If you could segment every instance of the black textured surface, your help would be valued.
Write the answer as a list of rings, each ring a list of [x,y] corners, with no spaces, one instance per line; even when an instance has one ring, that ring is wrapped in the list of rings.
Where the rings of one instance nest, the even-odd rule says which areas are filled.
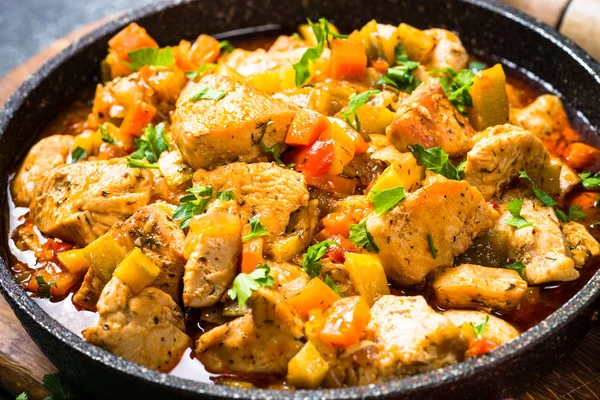
[[[47,46],[76,29],[92,21],[133,8],[149,4],[159,0],[16,0],[0,0],[0,70],[0,76],[4,75],[33,55],[41,51]]]
[[[0,190],[5,191],[8,173],[35,138],[45,122],[72,101],[77,94],[95,81],[98,61],[105,53],[107,39],[129,21],[136,20],[163,44],[177,42],[181,37],[192,38],[200,32],[215,33],[233,29],[280,23],[291,28],[306,18],[328,17],[344,30],[361,25],[373,18],[389,23],[404,21],[418,27],[443,26],[457,31],[470,51],[494,54],[539,76],[595,126],[600,123],[600,107],[597,98],[600,91],[599,66],[570,42],[548,28],[538,25],[529,18],[501,6],[478,0],[370,1],[368,7],[358,0],[332,1],[321,0],[285,1],[230,0],[225,2],[191,1],[166,3],[134,12],[103,27],[75,43],[43,67],[23,84],[0,113]],[[575,297],[544,321],[515,340],[485,356],[429,373],[384,384],[336,390],[279,392],[263,390],[244,390],[198,383],[155,372],[128,362],[87,343],[63,327],[41,310],[16,283],[5,265],[0,265],[0,288],[22,323],[47,356],[73,381],[83,383],[91,398],[187,399],[192,398],[359,398],[380,396],[385,398],[422,399],[490,399],[507,397],[522,390],[525,385],[545,373],[589,331],[595,301],[600,291],[600,273],[595,276]],[[4,202],[6,193],[0,191],[0,201]]]

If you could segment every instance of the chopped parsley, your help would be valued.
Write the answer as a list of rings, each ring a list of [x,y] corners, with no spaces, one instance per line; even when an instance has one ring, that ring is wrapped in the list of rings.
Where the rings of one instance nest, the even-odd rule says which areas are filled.
[[[352,224],[350,227],[349,241],[353,244],[358,248],[363,248],[370,252],[374,252],[375,253],[379,252],[379,249],[375,243],[374,243],[372,235],[368,231],[366,227],[366,220],[362,220],[359,224]]]
[[[404,187],[400,186],[394,188],[379,190],[372,190],[373,195],[371,201],[375,209],[378,214],[382,214],[386,212],[396,206],[400,201],[404,199],[405,195]]]
[[[195,93],[188,98],[192,101],[196,101],[204,99],[208,99],[218,101],[226,96],[226,92],[218,89],[213,88],[209,86],[205,86],[201,88]]]
[[[523,203],[523,199],[513,199],[509,201],[507,207],[508,211],[513,215],[505,221],[506,224],[512,226],[516,227],[518,229],[526,227],[533,225],[533,223],[527,221],[520,215]]]
[[[203,63],[198,69],[194,71],[186,72],[186,76],[191,80],[194,80],[205,71],[210,68],[216,68],[218,64],[210,63]]]
[[[262,132],[259,140],[258,141],[262,150],[266,153],[272,153],[274,161],[278,164],[282,165],[284,164],[280,157],[281,153],[283,149],[283,144],[280,142],[275,143],[272,147],[268,147],[264,144],[263,139],[268,127],[275,122],[271,121],[273,120],[269,120],[266,124],[263,125]]]
[[[333,291],[341,297],[344,297],[343,293],[339,290],[338,286],[333,281],[328,274],[325,278],[324,283],[328,285]]]
[[[582,184],[584,188],[592,190],[599,189],[600,189],[600,173],[597,173],[593,174],[587,171],[580,174],[579,173],[579,177],[582,181]]]
[[[28,395],[24,392],[23,392],[17,396],[15,400],[28,400]]]
[[[171,150],[171,146],[165,132],[165,125],[162,123],[154,127],[154,124],[149,124],[144,130],[144,134],[139,138],[135,140],[136,151],[126,158],[128,167],[143,168],[158,168],[157,162],[163,152]],[[143,162],[144,158],[148,163]]]
[[[515,271],[521,276],[523,276],[523,271],[526,267],[526,266],[523,262],[519,261],[517,261],[515,262],[510,264],[504,265],[504,268],[510,269]]]
[[[104,126],[100,125],[99,130],[101,134],[101,138],[103,142],[111,144],[117,144],[116,140],[114,138],[110,132]]]
[[[221,191],[217,192],[216,197],[216,199],[226,201],[235,199],[234,198],[234,192],[231,190],[227,190],[225,191]]]
[[[269,232],[259,219],[255,217],[249,218],[250,226],[250,232],[242,238],[242,242],[246,242],[255,238],[269,235]]]
[[[169,66],[174,64],[175,60],[170,47],[166,47],[163,49],[145,47],[128,53],[128,56],[132,62],[121,61],[134,72],[140,68],[147,65],[150,66]]]
[[[470,62],[468,65],[468,69],[474,74],[478,72],[487,68],[487,66],[485,63],[479,62]]]
[[[570,206],[568,210],[568,214],[565,214],[561,209],[555,209],[555,212],[558,219],[563,222],[569,222],[574,220],[583,219],[587,217],[587,213],[583,212],[581,206]]]
[[[241,273],[237,275],[232,285],[231,289],[228,290],[227,295],[233,300],[237,299],[239,307],[245,307],[247,301],[251,296],[253,291],[257,290],[262,287],[272,287],[274,283],[274,279],[270,274],[270,267],[265,263],[257,265],[256,269],[249,274]]]
[[[437,259],[438,256],[438,252],[434,245],[433,238],[431,234],[429,233],[428,232],[427,237],[429,249],[434,259]]]
[[[378,90],[369,90],[371,91],[366,91],[359,94],[355,94],[355,93],[350,96],[350,100],[348,106],[347,105],[348,111],[340,111],[340,114],[343,118],[345,122],[352,127],[355,131],[360,132],[361,127],[357,112],[360,107],[367,103],[367,102],[371,96],[381,92]],[[354,122],[350,119],[353,118]]]
[[[525,171],[520,171],[519,177],[526,180],[535,196],[540,200],[541,200],[544,205],[550,207],[555,207],[557,203],[547,194],[537,187]]]
[[[321,265],[320,260],[325,254],[331,246],[340,246],[337,242],[330,240],[327,240],[311,246],[307,249],[302,262],[302,267],[309,275],[311,279],[316,277],[320,275],[321,269]]]
[[[472,322],[469,323],[470,325],[473,329],[477,339],[482,339],[487,324],[489,320],[489,315],[486,315],[484,322],[480,324],[476,325]]]
[[[438,147],[429,149],[425,149],[422,145],[415,144],[408,147],[409,150],[417,160],[420,163],[430,170],[439,174],[440,174],[449,179],[460,180],[459,172],[455,166],[450,162],[448,153],[445,152],[442,147]]]
[[[473,83],[474,73],[468,69],[462,69],[461,71],[457,72],[450,68],[445,68],[441,70],[433,70],[429,71],[429,75],[434,75],[444,90],[449,100],[457,109],[460,113],[465,114],[466,112],[466,106],[471,107],[473,106],[471,94],[469,94],[469,90]]]
[[[465,159],[456,166],[456,169],[459,179],[462,179],[464,175],[466,166],[467,160]]]
[[[87,153],[85,149],[79,146],[78,146],[71,152],[72,163],[76,163],[87,157]]]
[[[400,43],[395,50],[395,59],[398,66],[388,69],[387,74],[376,82],[377,85],[388,85],[398,89],[402,89],[409,93],[411,93],[416,87],[420,85],[421,81],[414,76],[414,71],[420,64],[420,62],[410,61],[403,47]]]
[[[213,190],[212,186],[200,186],[198,187],[193,187],[186,190],[189,194],[181,198],[180,199],[180,205],[175,210],[173,216],[173,220],[181,220],[180,227],[182,230],[189,226],[190,219],[195,215],[202,214],[206,209],[213,195]]]
[[[57,288],[57,283],[53,280],[46,282],[43,276],[41,275],[37,275],[35,279],[38,285],[38,289],[37,293],[40,298],[51,298],[52,295],[50,290],[52,286],[56,288]]]
[[[222,40],[224,41],[220,41],[219,46],[220,50],[225,52],[230,53],[234,51],[235,49],[233,45],[231,44],[229,40]]]
[[[75,395],[68,381],[61,377],[59,373],[53,374],[48,374],[43,377],[43,386],[51,395],[47,397],[43,400],[70,400],[75,398]]]

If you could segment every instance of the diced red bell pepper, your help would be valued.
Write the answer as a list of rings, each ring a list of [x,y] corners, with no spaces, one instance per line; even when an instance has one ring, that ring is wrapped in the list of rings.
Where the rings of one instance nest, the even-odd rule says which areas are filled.
[[[144,128],[153,120],[156,113],[156,108],[151,104],[141,101],[137,101],[133,107],[128,110],[120,126],[120,134],[127,135],[141,136]]]
[[[131,23],[112,38],[108,42],[110,48],[113,49],[122,60],[130,61],[128,53],[145,47],[150,48],[158,48],[158,44],[146,31],[146,30],[135,23]]]

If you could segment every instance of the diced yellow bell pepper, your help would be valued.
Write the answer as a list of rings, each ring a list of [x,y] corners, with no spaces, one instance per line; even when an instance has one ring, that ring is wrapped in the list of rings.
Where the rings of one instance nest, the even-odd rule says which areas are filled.
[[[362,134],[385,134],[386,127],[391,124],[394,114],[395,113],[386,108],[373,106],[369,104],[364,104],[356,111],[360,122],[360,129]]]
[[[330,83],[318,88],[314,88],[309,95],[308,108],[312,109],[328,116],[332,116],[338,112],[349,103],[349,97],[356,91],[351,87],[352,86],[334,83]]]
[[[111,279],[114,270],[120,262],[124,259],[127,254],[127,250],[118,244],[114,238],[108,233],[107,233],[102,236],[82,249],[85,258],[94,272],[103,282],[107,283]]]
[[[129,287],[134,294],[139,292],[146,287],[152,284],[160,273],[161,269],[145,256],[140,249],[136,247],[125,257],[114,271],[114,276],[129,286]]]
[[[270,71],[265,71],[254,74],[248,77],[248,84],[259,90],[272,94],[280,90],[280,74],[278,70],[268,70]]]
[[[197,215],[191,218],[189,226],[191,232],[197,235],[203,235],[219,237],[222,236],[227,236],[241,232],[242,226],[239,217],[223,211],[216,211],[214,212]]]
[[[366,25],[361,28],[359,32],[362,38],[366,51],[368,59],[372,60],[385,56],[382,50],[380,41],[378,37],[379,36],[378,27],[376,20],[370,20]]]
[[[288,363],[287,382],[298,388],[305,389],[313,389],[318,387],[321,383],[330,369],[326,361],[311,342],[307,342],[303,347]]]
[[[371,254],[363,254],[347,252],[344,264],[349,274],[355,289],[367,302],[371,306],[379,297],[390,294],[385,272],[378,256]]]
[[[402,153],[398,156],[404,159],[398,163],[393,163],[388,166],[380,176],[372,187],[367,197],[370,199],[373,191],[389,189],[400,186],[404,187],[406,191],[408,191],[423,178],[424,172],[422,167],[418,165],[416,159],[409,153]]]
[[[307,24],[301,24],[298,29],[301,36],[307,43],[310,47],[314,47],[318,44],[317,39],[313,31],[311,26]],[[329,23],[329,31],[333,33],[339,34],[339,31],[335,25]],[[319,21],[314,21],[313,24],[319,24]]]
[[[106,123],[103,125],[113,137],[117,143],[121,146],[128,148],[133,147],[135,138],[134,136],[128,133],[121,133],[120,129],[115,125],[111,123]]]
[[[58,259],[65,268],[72,274],[79,274],[85,272],[89,267],[88,261],[86,260],[83,249],[74,249],[66,251],[57,254]]]
[[[384,24],[377,24],[377,29],[380,46],[382,51],[389,63],[394,63],[395,59],[395,49],[398,43],[397,27],[392,25]]]
[[[473,107],[468,109],[469,122],[478,132],[488,127],[503,124],[508,122],[509,114],[509,109],[508,98],[506,90],[506,78],[502,67],[499,63],[492,67],[479,72],[474,79],[473,84],[469,90],[473,103]]]
[[[320,136],[320,140],[326,141],[332,139],[335,145],[334,148],[335,154],[333,162],[328,173],[332,175],[337,175],[342,173],[343,169],[354,157],[356,149],[353,138],[346,132],[346,130],[336,123],[332,123]]]
[[[88,155],[94,155],[98,154],[99,147],[102,143],[102,139],[101,134],[99,130],[95,131],[91,130],[85,130],[80,134],[74,137],[74,141],[73,148],[80,147],[84,149]]]
[[[404,48],[410,60],[424,62],[435,46],[435,39],[426,33],[426,32],[403,23],[401,23],[397,28],[396,33],[398,40],[404,47]]]

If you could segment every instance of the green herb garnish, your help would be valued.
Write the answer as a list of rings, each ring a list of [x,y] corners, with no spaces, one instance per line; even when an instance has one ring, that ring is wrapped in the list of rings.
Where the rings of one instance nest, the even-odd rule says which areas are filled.
[[[513,199],[508,202],[507,209],[511,214],[512,216],[505,221],[506,224],[512,226],[516,227],[518,229],[526,227],[533,225],[533,223],[527,221],[520,215],[522,207],[523,199]]]
[[[409,150],[417,160],[420,163],[430,170],[439,174],[440,174],[449,179],[460,180],[460,177],[457,168],[450,162],[448,154],[444,151],[442,147],[438,147],[429,149],[425,149],[422,145],[415,144],[408,147]]]
[[[174,64],[175,60],[170,47],[166,47],[162,50],[157,48],[150,48],[146,47],[128,53],[128,56],[132,62],[121,61],[134,72],[140,68],[147,65],[150,66],[169,66]]]
[[[69,382],[62,378],[57,372],[56,374],[48,374],[43,377],[43,386],[51,395],[47,397],[43,400],[70,400],[76,397],[75,396]]]
[[[233,200],[234,198],[234,192],[231,190],[227,190],[225,191],[221,191],[217,192],[216,197],[216,199],[226,201]]]
[[[210,63],[204,63],[195,71],[186,72],[186,76],[191,80],[195,80],[198,76],[208,69],[211,68],[216,68],[218,64]]]
[[[217,101],[225,97],[227,92],[207,86],[205,86],[201,88],[196,93],[189,97],[189,100],[193,101],[197,101],[203,99],[209,99]]]
[[[416,87],[420,85],[421,81],[414,76],[414,71],[420,64],[420,62],[410,61],[403,47],[400,43],[395,50],[395,59],[398,66],[389,68],[386,75],[376,82],[377,85],[387,85],[404,90],[409,93],[412,93]]]
[[[316,277],[320,275],[321,269],[321,265],[320,260],[326,253],[331,246],[340,246],[337,242],[330,240],[327,240],[311,246],[307,249],[302,262],[302,267],[309,275],[311,279]]]
[[[555,212],[558,219],[563,222],[569,222],[573,220],[584,219],[587,217],[587,213],[583,212],[581,206],[570,206],[568,210],[568,214],[565,214],[561,209],[555,209]]]
[[[328,274],[325,278],[324,283],[328,285],[333,291],[341,297],[345,297],[333,280],[331,279],[329,275]]]
[[[378,90],[369,90],[371,91],[366,91],[359,94],[351,94],[350,99],[348,106],[347,105],[348,111],[340,111],[340,114],[343,118],[345,122],[352,127],[355,131],[360,132],[361,127],[357,112],[360,107],[367,103],[367,102],[371,96],[381,92]],[[351,120],[353,117],[354,121]]]
[[[482,339],[484,332],[484,331],[489,320],[489,315],[486,315],[484,322],[480,324],[476,325],[472,322],[470,322],[470,324],[474,331],[477,339]]]
[[[463,69],[457,73],[457,72],[450,68],[445,68],[441,70],[430,70],[429,74],[434,75],[444,90],[449,100],[457,109],[460,113],[465,114],[466,112],[466,106],[473,107],[471,94],[469,94],[469,90],[473,83],[474,76],[472,71],[468,69]]]
[[[159,168],[158,165],[155,165],[163,152],[172,150],[168,139],[165,133],[165,125],[162,123],[154,127],[154,124],[149,124],[144,130],[144,134],[139,138],[135,140],[136,151],[126,158],[128,167],[143,168]],[[147,163],[140,161],[145,159]]]
[[[366,227],[366,220],[362,220],[359,224],[352,224],[350,227],[349,241],[353,244],[358,248],[364,248],[368,251],[378,253],[379,249],[375,243],[374,243],[372,235],[368,231]]]
[[[46,282],[43,276],[41,275],[37,275],[35,279],[38,285],[38,289],[37,293],[40,298],[51,298],[51,292],[50,290],[51,286],[57,288],[57,283],[53,280]]]
[[[79,146],[78,146],[71,152],[72,163],[76,163],[87,157],[87,153],[86,150]]]
[[[103,142],[111,144],[117,144],[117,142],[116,141],[112,135],[104,126],[100,125],[99,130],[101,134],[101,138]]]
[[[229,40],[222,40],[224,41],[220,41],[219,46],[220,50],[225,52],[230,53],[234,51],[235,49],[233,45],[231,44]]]
[[[251,296],[253,291],[257,290],[262,287],[272,287],[274,283],[274,279],[270,274],[270,267],[265,263],[257,265],[256,269],[249,274],[241,273],[237,275],[232,285],[232,288],[228,290],[227,295],[233,300],[237,299],[239,307],[245,307],[247,301]]]
[[[582,184],[584,188],[592,190],[599,189],[600,189],[600,173],[597,173],[593,174],[587,171],[580,174],[579,175],[580,179],[582,180]]]
[[[404,199],[405,195],[404,187],[400,186],[388,189],[380,190],[372,190],[373,195],[371,201],[375,209],[378,214],[382,214],[386,212],[396,206],[400,201]]]
[[[519,177],[526,180],[535,196],[540,200],[541,200],[544,205],[550,207],[555,207],[557,203],[547,194],[538,188],[525,171],[519,171]]]
[[[259,219],[255,217],[249,219],[251,231],[247,235],[242,238],[242,242],[246,242],[255,238],[269,235],[269,232]]]
[[[504,265],[504,268],[510,269],[515,271],[521,276],[523,276],[523,271],[526,267],[526,266],[523,262],[519,261],[517,261],[511,264]]]
[[[433,238],[431,234],[429,232],[427,235],[429,249],[434,259],[437,259],[438,255],[438,252],[434,245]]]
[[[479,62],[470,62],[468,65],[468,69],[474,74],[478,72],[487,68],[487,66],[485,63]]]
[[[181,220],[180,227],[182,230],[189,226],[190,219],[195,215],[202,214],[206,209],[213,195],[213,187],[208,185],[206,186],[191,187],[185,191],[190,194],[180,198],[180,205],[175,210],[172,219],[175,220]]]

